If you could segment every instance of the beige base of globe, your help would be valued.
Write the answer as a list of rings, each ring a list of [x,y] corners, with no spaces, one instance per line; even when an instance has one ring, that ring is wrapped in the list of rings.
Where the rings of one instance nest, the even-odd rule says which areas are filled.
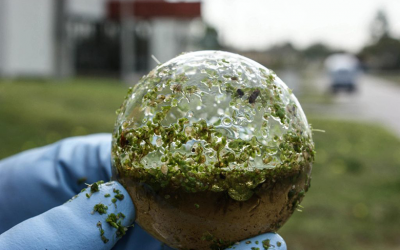
[[[127,189],[134,203],[137,213],[136,221],[139,225],[156,238],[174,249],[224,249],[236,242],[250,238],[266,232],[276,232],[291,216],[304,196],[304,190],[308,190],[308,173],[305,172],[273,182],[260,184],[255,190],[254,194],[248,201],[237,201],[231,198],[227,192],[214,192],[210,191],[193,193],[179,191],[171,192],[164,190],[156,192],[144,184],[125,179],[120,180]]]
[[[310,184],[312,163],[314,158],[314,147],[310,128],[298,101],[284,83],[271,71],[256,62],[235,54],[217,51],[204,51],[185,54],[157,67],[146,76],[129,92],[119,112],[113,137],[112,153],[113,159],[113,175],[128,191],[134,203],[136,211],[136,223],[156,238],[175,249],[222,249],[236,242],[264,233],[277,231],[297,208]]]

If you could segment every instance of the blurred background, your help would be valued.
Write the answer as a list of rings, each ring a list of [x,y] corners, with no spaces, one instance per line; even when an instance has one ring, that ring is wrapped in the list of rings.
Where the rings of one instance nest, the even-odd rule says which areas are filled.
[[[400,249],[400,2],[393,0],[320,1],[316,0],[291,1],[245,0],[164,1],[160,0],[0,0],[0,159],[30,148],[46,145],[66,137],[101,132],[112,132],[116,110],[122,102],[128,87],[134,85],[140,77],[157,65],[152,55],[163,63],[183,52],[208,49],[232,51],[253,59],[273,70],[293,89],[314,128],[327,132],[314,132],[317,154],[313,172],[312,187],[303,201],[303,212],[296,212],[279,232],[286,240],[290,249],[348,249],[353,250]]]

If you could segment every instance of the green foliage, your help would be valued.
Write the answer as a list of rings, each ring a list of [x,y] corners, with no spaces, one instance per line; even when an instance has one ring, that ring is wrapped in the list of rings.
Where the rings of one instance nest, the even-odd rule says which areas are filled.
[[[369,69],[380,70],[400,70],[400,40],[389,36],[383,36],[377,41],[371,45],[365,46],[359,54],[359,57],[364,61],[366,65]]]
[[[372,44],[366,46],[360,51],[359,56],[364,62],[365,66],[369,69],[376,70],[390,70],[395,71],[400,69],[400,40],[393,36],[390,32],[390,27],[385,11],[379,9],[370,27],[371,36],[372,40]]]
[[[322,43],[316,43],[311,45],[302,51],[303,55],[306,59],[313,60],[322,60],[326,58],[326,57],[334,52],[334,50],[333,50],[326,45]]]

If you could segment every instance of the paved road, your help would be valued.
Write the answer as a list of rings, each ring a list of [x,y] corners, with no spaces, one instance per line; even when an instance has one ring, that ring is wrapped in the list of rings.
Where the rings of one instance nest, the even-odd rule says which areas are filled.
[[[379,78],[366,75],[360,77],[357,92],[352,94],[342,92],[334,96],[332,105],[306,105],[305,109],[322,116],[332,116],[349,119],[364,120],[379,123],[392,130],[400,137],[400,86],[386,80]],[[326,76],[317,77],[314,83],[316,88],[321,92],[327,92],[329,88],[329,82]]]

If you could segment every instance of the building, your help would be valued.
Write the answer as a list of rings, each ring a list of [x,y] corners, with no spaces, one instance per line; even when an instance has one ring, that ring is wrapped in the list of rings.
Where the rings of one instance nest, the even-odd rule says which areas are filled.
[[[59,78],[70,77],[77,75],[105,75],[126,77],[137,72],[144,72],[155,66],[156,62],[150,59],[153,54],[162,62],[190,49],[190,24],[195,20],[199,20],[201,15],[201,3],[196,1],[184,2],[153,0],[138,0],[134,1],[124,0],[56,0],[37,0],[33,1],[19,0],[0,0],[0,77],[14,78],[19,77],[55,77]]]

